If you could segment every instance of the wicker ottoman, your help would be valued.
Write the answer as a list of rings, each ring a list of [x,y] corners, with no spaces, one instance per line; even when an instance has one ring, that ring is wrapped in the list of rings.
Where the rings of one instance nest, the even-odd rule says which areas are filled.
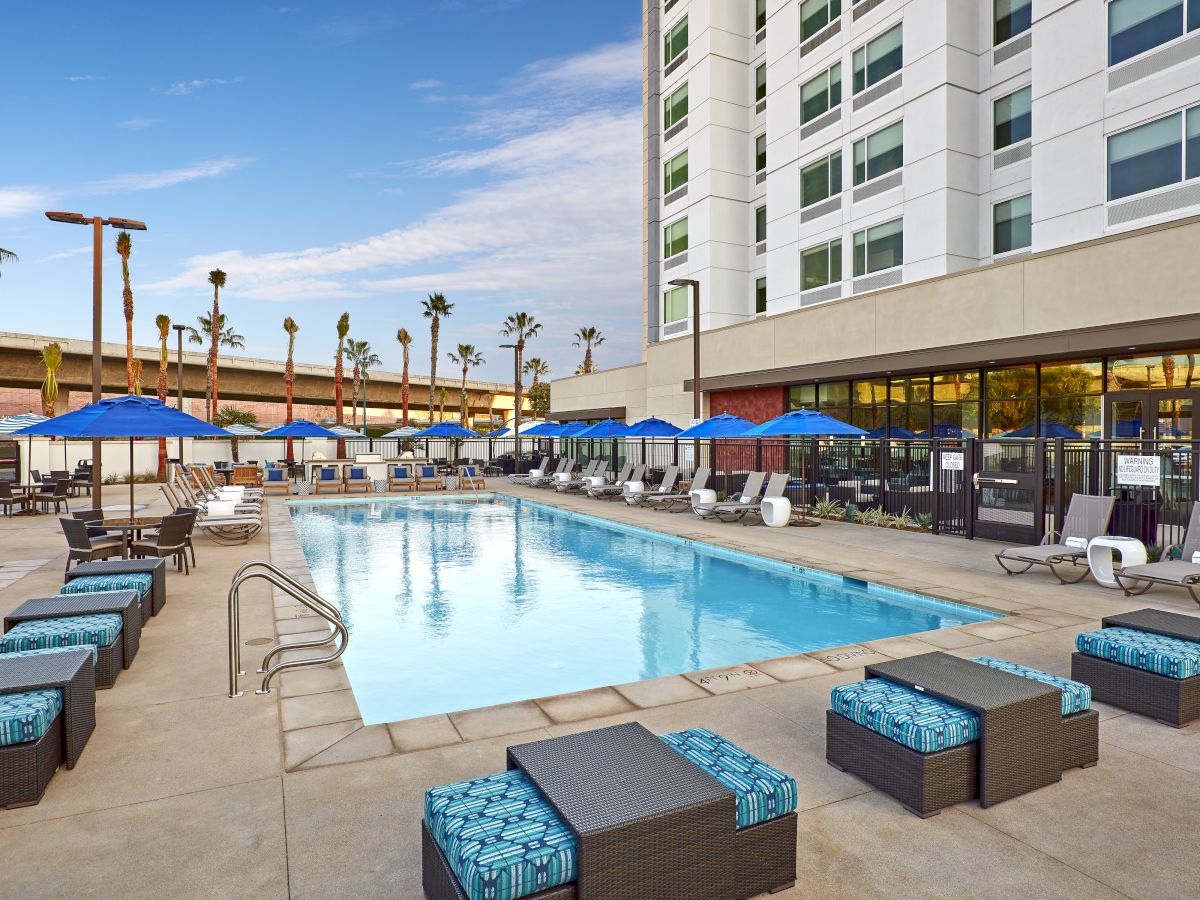
[[[80,587],[70,588],[71,584],[78,579],[104,576],[113,580],[87,582],[87,591],[106,591],[136,589],[145,596],[143,589],[144,579],[131,578],[127,581],[121,576],[151,575],[150,607],[144,618],[147,622],[151,615],[157,615],[166,604],[166,559],[151,559],[102,561],[81,563],[67,573],[64,586],[60,593],[80,593]]]
[[[796,781],[704,728],[656,738],[636,723],[510,747],[508,772],[428,790],[422,827],[424,891],[431,900],[465,900],[470,897],[562,899],[584,896],[602,898],[743,898],[792,886],[796,876]]]
[[[121,639],[123,624],[122,615],[115,613],[97,614],[26,620],[6,627],[6,631],[0,638],[0,659],[6,654],[24,651],[76,647],[92,650],[95,673],[96,688],[112,687],[125,663],[124,643]]]

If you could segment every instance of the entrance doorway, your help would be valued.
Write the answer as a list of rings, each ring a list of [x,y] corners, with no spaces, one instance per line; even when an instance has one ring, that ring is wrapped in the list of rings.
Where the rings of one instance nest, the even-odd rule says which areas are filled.
[[[1133,391],[1109,393],[1105,430],[1106,437],[1113,439],[1154,440],[1168,441],[1172,440],[1189,441],[1196,438],[1194,413],[1200,409],[1200,391]]]

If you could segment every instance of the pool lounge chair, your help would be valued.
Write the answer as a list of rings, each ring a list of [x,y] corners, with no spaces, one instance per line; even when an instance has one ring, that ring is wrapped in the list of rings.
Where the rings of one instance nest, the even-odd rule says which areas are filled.
[[[346,468],[346,474],[344,486],[345,493],[350,493],[353,488],[361,488],[362,492],[366,493],[373,490],[373,480],[368,477],[367,469],[363,466],[350,466]]]
[[[1185,588],[1195,602],[1200,606],[1200,598],[1197,594],[1197,588],[1200,584],[1200,501],[1193,504],[1179,559],[1168,559],[1146,564],[1121,568],[1114,572],[1114,576],[1127,597],[1143,594],[1156,584]]]
[[[1047,566],[1063,585],[1080,582],[1089,572],[1086,561],[1087,545],[1090,540],[1106,533],[1114,506],[1114,497],[1074,494],[1069,503],[1060,542],[1006,549],[996,555],[996,559],[1009,575],[1023,574],[1035,565]],[[1074,578],[1064,577],[1057,567],[1067,565],[1083,570]],[[1051,540],[1056,536],[1054,532],[1048,532],[1045,539]],[[1021,567],[1014,569],[1010,564]]]
[[[735,508],[755,503],[757,501],[766,476],[764,472],[750,472],[747,477],[742,490],[736,499],[728,501],[693,504],[691,510],[703,519],[717,518],[726,508]]]
[[[668,495],[673,492],[679,473],[679,468],[675,465],[671,465],[666,468],[659,484],[652,490],[625,494],[624,498],[628,504],[638,506],[646,504],[652,497]]]
[[[790,477],[788,472],[777,472],[772,474],[760,498],[756,501],[728,506],[723,506],[715,512],[717,517],[726,522],[740,521],[743,525],[762,521],[762,507],[764,499],[783,497]]]
[[[458,484],[460,489],[483,489],[487,486],[484,478],[479,473],[479,468],[475,465],[459,465],[457,469]]]
[[[583,484],[579,490],[590,497],[594,496],[593,491],[601,491],[611,487],[619,488],[630,478],[633,468],[633,463],[627,461],[612,480],[608,480],[607,475],[599,474],[594,474],[591,479],[601,478],[605,479],[599,484]]]
[[[324,490],[341,494],[344,489],[343,480],[337,466],[321,466],[317,471],[318,476],[314,484],[314,493],[319,494]]]
[[[413,474],[414,470],[411,465],[389,465],[388,490],[405,491],[410,492],[416,490],[417,482]]]
[[[625,480],[620,477],[612,484],[599,486],[587,489],[588,496],[594,499],[611,500],[619,499],[625,496],[627,484],[642,482],[647,468],[645,464],[638,464],[633,469],[631,474]]]
[[[694,474],[688,491],[663,494],[650,494],[642,501],[645,506],[658,510],[665,510],[673,512],[681,512],[691,507],[691,491],[705,489],[711,470],[707,467],[699,467]]]
[[[573,458],[569,457],[560,458],[556,469],[552,472],[537,476],[531,474],[523,484],[533,487],[537,487],[553,483],[555,475],[573,472],[575,464]]]
[[[264,495],[263,489],[257,486],[235,485],[228,485],[216,481],[212,469],[204,466],[195,466],[192,475],[198,487],[202,492],[215,498],[219,496],[221,490],[235,486],[240,489],[243,501],[249,502],[254,501],[261,501]]]
[[[417,487],[418,491],[424,491],[428,490],[437,491],[446,489],[446,484],[444,480],[438,473],[438,469],[436,465],[422,465],[417,467]]]
[[[287,496],[290,492],[290,480],[285,469],[276,467],[266,470],[263,485],[263,489],[265,493],[281,493]]]
[[[589,462],[577,478],[572,478],[566,473],[555,476],[552,485],[557,492],[575,492],[588,484],[588,478],[595,477],[602,477],[603,473],[607,468],[607,462],[597,459]]]
[[[539,476],[546,473],[551,461],[551,457],[545,456],[540,458],[530,471],[525,473],[515,472],[507,476],[508,480],[511,484],[526,484],[529,478],[535,475]]]

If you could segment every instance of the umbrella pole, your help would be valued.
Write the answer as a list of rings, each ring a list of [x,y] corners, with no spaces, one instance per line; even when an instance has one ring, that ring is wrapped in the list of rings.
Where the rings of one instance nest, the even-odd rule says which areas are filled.
[[[129,437],[129,483],[130,505],[130,518],[134,517],[135,510],[134,499],[134,449],[133,438]]]

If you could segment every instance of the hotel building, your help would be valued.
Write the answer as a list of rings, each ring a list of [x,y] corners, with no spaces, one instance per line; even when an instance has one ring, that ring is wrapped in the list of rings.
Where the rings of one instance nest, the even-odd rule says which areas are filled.
[[[698,281],[703,414],[727,411],[760,421],[796,407],[812,407],[870,430],[899,434],[1193,437],[1193,410],[1200,401],[1200,0],[644,0],[644,141],[643,362],[552,383],[552,415],[579,417],[656,415],[686,425],[692,414],[694,293],[674,280]]]

